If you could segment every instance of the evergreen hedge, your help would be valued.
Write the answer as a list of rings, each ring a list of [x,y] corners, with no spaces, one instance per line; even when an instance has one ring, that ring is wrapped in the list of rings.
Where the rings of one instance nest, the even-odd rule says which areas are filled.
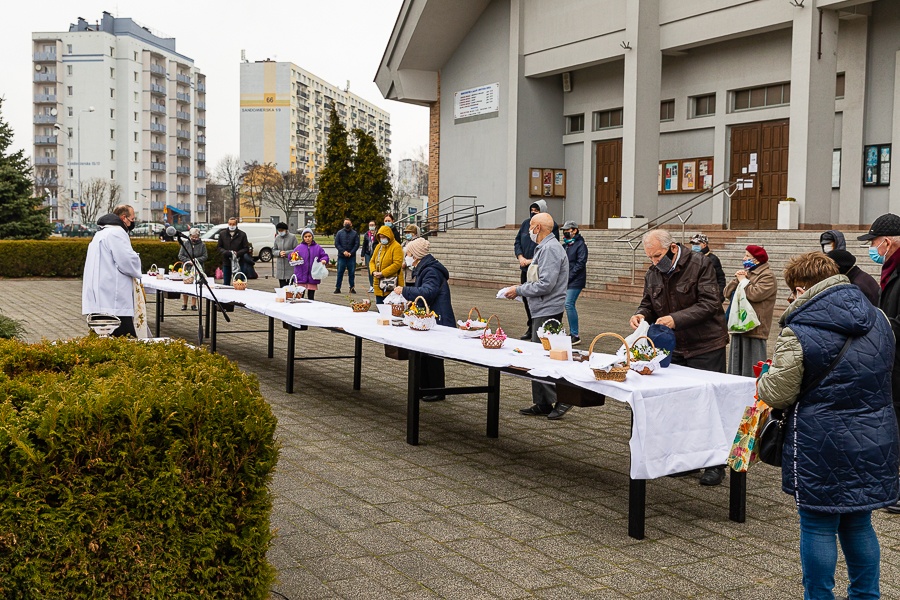
[[[142,343],[119,339],[100,339],[93,335],[79,340],[31,345],[0,339],[0,597],[21,599],[172,598],[265,598],[276,573],[265,557],[272,537],[269,526],[271,497],[266,487],[278,457],[273,437],[277,421],[259,391],[255,377],[244,374],[226,358],[179,343]]]
[[[0,240],[0,277],[18,278],[23,277],[82,277],[88,245],[91,238],[53,238],[46,240]],[[140,254],[143,273],[153,264],[166,268],[177,261],[179,245],[172,242],[164,243],[154,239],[131,239],[134,251]],[[204,271],[211,275],[222,263],[216,242],[206,242],[208,258],[204,265]]]

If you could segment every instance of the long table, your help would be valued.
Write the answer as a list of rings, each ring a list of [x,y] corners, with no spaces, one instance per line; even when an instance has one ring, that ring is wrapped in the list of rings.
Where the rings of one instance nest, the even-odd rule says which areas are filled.
[[[586,363],[551,361],[539,344],[511,340],[501,350],[485,350],[478,339],[463,339],[457,329],[439,326],[425,333],[407,328],[376,325],[376,312],[355,313],[348,307],[320,302],[276,303],[274,293],[223,288],[214,290],[220,302],[240,306],[269,318],[270,326],[274,319],[282,321],[288,330],[288,357],[286,367],[286,391],[293,391],[294,367],[296,360],[354,359],[354,389],[359,390],[363,339],[408,352],[407,443],[418,445],[420,400],[425,395],[487,393],[487,437],[499,437],[500,373],[509,374],[556,385],[561,399],[568,397],[578,406],[600,406],[608,397],[627,404],[632,412],[632,433],[630,441],[629,535],[638,539],[644,538],[646,480],[695,469],[724,464],[745,407],[753,403],[755,382],[749,378],[707,372],[674,365],[646,377],[631,371],[624,382],[597,381]],[[486,386],[422,388],[421,358],[426,355],[462,362],[475,367],[488,369]],[[295,332],[310,327],[325,328],[354,337],[354,355],[295,357]],[[746,473],[731,472],[729,519],[744,523],[746,512]],[[196,288],[173,281],[144,277],[144,287],[156,291],[158,304],[166,291],[196,295]],[[162,306],[157,304],[157,336]],[[211,336],[215,335],[216,319],[213,311]],[[269,335],[269,354],[272,358],[272,333]],[[204,289],[200,296],[209,301],[209,293]]]

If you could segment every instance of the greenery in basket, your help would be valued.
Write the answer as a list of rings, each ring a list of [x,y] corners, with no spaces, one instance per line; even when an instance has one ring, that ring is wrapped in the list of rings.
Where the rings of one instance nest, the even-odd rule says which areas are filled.
[[[31,345],[0,339],[0,598],[105,598],[266,598],[276,573],[266,556],[272,537],[269,521],[272,499],[267,486],[279,455],[274,438],[276,420],[259,391],[258,382],[224,357],[179,343],[149,344],[92,335],[78,340]]]
[[[432,310],[421,307],[414,303],[409,306],[409,308],[405,311],[404,315],[420,318],[427,318],[432,317],[436,319],[440,317]]]
[[[560,334],[564,331],[562,323],[555,320],[548,320],[543,324],[542,328],[544,333],[552,335]]]
[[[669,355],[668,351],[664,349],[655,349],[648,345],[641,344],[629,348],[630,359],[633,361],[649,362],[659,355]]]

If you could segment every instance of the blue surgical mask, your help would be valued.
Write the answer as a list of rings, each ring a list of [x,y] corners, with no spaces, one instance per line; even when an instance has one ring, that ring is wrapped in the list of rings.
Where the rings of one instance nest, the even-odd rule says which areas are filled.
[[[382,245],[387,245],[389,242],[390,241],[386,238],[383,238],[379,240]]]
[[[751,269],[757,265],[757,263],[752,260],[748,259],[742,262],[743,267],[748,270]]]
[[[413,236],[411,233],[406,233],[405,235],[405,239],[407,240],[411,240]]]
[[[691,247],[693,252],[702,252],[702,249],[700,245],[692,245],[692,247]]]
[[[869,251],[869,256],[874,263],[879,264],[883,264],[885,259],[884,255],[880,255],[878,251],[878,247],[870,247],[868,251]]]

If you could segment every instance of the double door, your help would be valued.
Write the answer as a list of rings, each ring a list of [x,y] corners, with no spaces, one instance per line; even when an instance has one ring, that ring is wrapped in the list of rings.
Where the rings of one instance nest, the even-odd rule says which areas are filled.
[[[777,204],[787,196],[787,186],[789,131],[789,121],[783,120],[735,126],[731,128],[730,181],[749,180],[750,184],[735,193],[730,200],[730,228],[740,230],[777,229]]]

